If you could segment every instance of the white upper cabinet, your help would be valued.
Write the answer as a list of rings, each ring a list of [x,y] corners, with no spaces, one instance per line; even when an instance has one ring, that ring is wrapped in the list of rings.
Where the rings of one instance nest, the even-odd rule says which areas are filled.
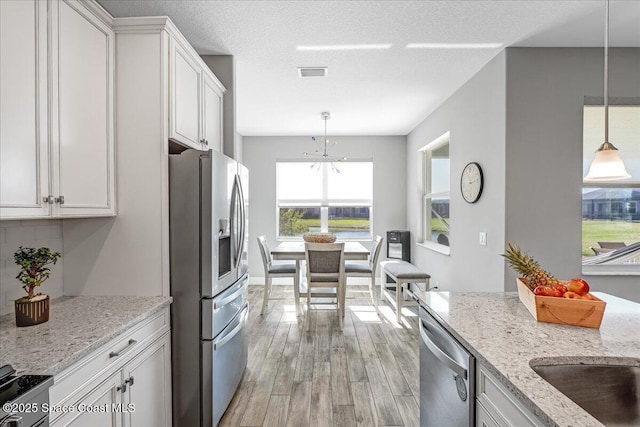
[[[225,89],[191,48],[186,49],[179,39],[172,38],[170,45],[170,102],[169,139],[188,147],[203,150],[213,149],[222,152],[222,100]]]
[[[200,138],[200,120],[201,110],[200,106],[201,96],[201,68],[178,43],[174,42],[171,45],[171,56],[170,61],[172,69],[170,84],[171,99],[170,104],[171,111],[170,130],[170,138],[192,148],[202,149],[202,138]]]
[[[223,94],[213,80],[205,74],[203,74],[203,130],[202,132],[204,139],[205,150],[213,149],[215,151],[222,152],[222,139],[223,141],[222,128]]]
[[[36,0],[2,0],[0,4],[0,217],[41,217],[50,215],[49,194],[49,166],[47,116],[47,3]]]
[[[114,34],[109,26],[88,9],[97,5],[70,0],[1,0],[0,5],[0,174],[0,215],[2,219],[99,216],[115,216],[115,189],[113,100]]]
[[[58,200],[54,208],[58,210],[59,216],[92,216],[113,214],[115,200],[113,106],[114,33],[109,27],[76,2],[61,1],[52,3],[52,33],[59,36],[52,41],[53,63],[52,113],[53,193]]]

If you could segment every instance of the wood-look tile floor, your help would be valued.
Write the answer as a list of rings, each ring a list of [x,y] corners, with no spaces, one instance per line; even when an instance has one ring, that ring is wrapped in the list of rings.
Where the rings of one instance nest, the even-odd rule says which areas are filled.
[[[306,314],[296,318],[292,286],[275,286],[271,296],[282,299],[271,300],[264,315],[260,315],[263,291],[263,286],[249,286],[250,312],[248,330],[250,336],[248,363],[242,382],[221,422],[220,426],[366,426],[419,426],[419,341],[417,317],[414,309],[406,310],[403,325],[396,324],[393,310],[385,304],[380,305],[381,317],[377,315],[369,299],[366,286],[349,286],[345,319],[343,331],[339,330],[335,309],[311,311],[309,332],[304,323]]]

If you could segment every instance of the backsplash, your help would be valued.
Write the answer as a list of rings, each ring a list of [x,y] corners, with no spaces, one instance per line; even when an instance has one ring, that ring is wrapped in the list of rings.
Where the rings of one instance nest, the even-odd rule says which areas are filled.
[[[47,247],[54,251],[63,252],[62,220],[26,220],[22,221],[0,221],[0,315],[13,312],[13,301],[26,294],[20,283],[15,277],[18,273],[19,267],[14,263],[13,254],[19,246],[36,248]],[[64,261],[62,257],[55,266],[51,266],[51,275],[36,292],[46,293],[53,298],[63,295],[63,265]]]

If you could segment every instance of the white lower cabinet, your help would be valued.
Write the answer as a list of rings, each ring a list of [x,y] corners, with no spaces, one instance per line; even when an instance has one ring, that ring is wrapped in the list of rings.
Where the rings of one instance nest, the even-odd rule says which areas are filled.
[[[476,394],[476,425],[480,427],[491,427],[495,426],[500,427],[509,427],[513,426],[522,427],[542,427],[543,425],[539,420],[528,408],[524,407],[518,398],[511,392],[490,372],[483,365],[479,364],[477,369]]]
[[[476,400],[476,426],[479,427],[501,427],[491,416],[479,400]]]
[[[123,370],[124,381],[128,381],[128,386],[125,392],[125,406],[130,410],[124,413],[125,426],[171,426],[171,390],[170,383],[171,377],[170,364],[170,341],[168,332],[159,342],[155,343],[125,366]]]
[[[171,370],[169,312],[168,308],[141,322],[54,377],[54,384],[50,390],[50,401],[52,408],[50,414],[51,426],[60,427],[82,426],[101,427],[171,427]]]
[[[58,426],[79,427],[91,426],[92,427],[121,427],[123,419],[122,414],[112,410],[121,404],[122,396],[119,389],[121,382],[121,373],[117,372],[101,383],[81,399],[68,408],[73,408],[75,409],[52,422],[52,425]],[[108,410],[99,410],[103,408]]]

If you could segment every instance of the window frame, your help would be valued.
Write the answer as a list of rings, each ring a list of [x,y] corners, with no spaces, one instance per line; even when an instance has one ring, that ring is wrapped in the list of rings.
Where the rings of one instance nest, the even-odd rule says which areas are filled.
[[[640,276],[640,265],[633,264],[611,265],[587,265],[581,264],[581,271],[583,275],[596,276]],[[604,189],[611,188],[615,189],[632,188],[636,188],[640,187],[640,179],[634,179],[632,180],[624,180],[609,182],[588,182],[582,181],[581,190],[588,188],[600,188]],[[609,107],[631,106],[640,107],[640,98],[634,97],[617,97],[609,99]],[[582,113],[584,117],[586,107],[604,107],[604,99],[601,97],[585,97]],[[583,133],[583,160],[584,158],[585,143],[584,141],[585,137]],[[593,214],[600,212],[595,205],[593,209]],[[581,208],[581,215],[580,219],[582,223],[584,213]],[[580,199],[582,204],[584,201],[584,192]],[[639,206],[634,200],[636,212]],[[583,238],[581,230],[581,245]]]
[[[369,207],[369,228],[368,235],[364,237],[352,237],[347,240],[352,241],[371,241],[373,238],[373,231],[374,217],[373,212],[374,172],[374,163],[372,158],[364,158],[350,159],[339,162],[332,162],[328,160],[320,159],[313,161],[308,158],[297,158],[293,159],[276,159],[276,201],[275,205],[276,227],[275,233],[277,241],[302,241],[302,236],[280,236],[280,208],[320,208],[320,222],[321,232],[328,232],[329,222],[329,208],[336,207]],[[306,163],[310,164],[319,163],[321,170],[318,172],[323,174],[322,181],[322,195],[320,199],[289,199],[281,200],[279,196],[279,176],[278,165],[281,163]],[[337,201],[328,199],[328,191],[329,173],[334,173],[330,165],[332,163],[339,163],[335,166],[339,168],[341,164],[356,163],[370,163],[372,171],[371,176],[372,193],[371,200],[365,199],[341,199],[336,205]],[[338,237],[339,241],[343,240],[339,235]]]
[[[445,255],[450,255],[451,235],[449,232],[449,246],[427,239],[427,234],[431,232],[431,212],[426,212],[427,201],[438,197],[445,196],[449,196],[449,209],[451,209],[451,175],[449,181],[449,187],[448,191],[434,193],[430,192],[432,187],[430,168],[432,157],[432,152],[446,145],[449,145],[449,161],[451,166],[451,143],[450,132],[448,131],[442,135],[418,150],[419,157],[421,164],[421,188],[422,192],[421,203],[421,240],[418,245]],[[451,217],[451,210],[448,215]]]

